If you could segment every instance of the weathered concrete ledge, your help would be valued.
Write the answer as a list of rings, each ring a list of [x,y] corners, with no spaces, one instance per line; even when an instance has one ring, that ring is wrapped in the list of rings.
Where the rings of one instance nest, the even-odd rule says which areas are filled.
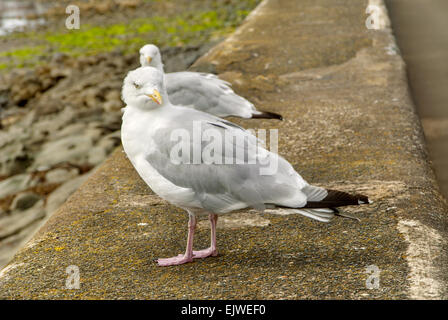
[[[236,214],[221,218],[218,239],[221,256],[177,267],[161,268],[154,263],[155,258],[176,254],[184,249],[187,215],[156,197],[140,179],[119,148],[64,205],[0,274],[0,297],[5,299],[76,298],[129,298],[146,299],[185,298],[214,299],[247,298],[274,299],[318,298],[354,299],[447,298],[447,267],[446,240],[447,207],[439,193],[433,173],[428,162],[420,124],[409,96],[404,64],[398,52],[384,11],[380,30],[367,30],[365,26],[367,1],[339,0],[267,0],[262,3],[232,37],[212,50],[195,65],[195,69],[216,72],[233,83],[237,91],[254,101],[259,108],[283,113],[286,121],[237,121],[246,127],[279,128],[280,151],[308,181],[325,186],[366,193],[375,201],[373,205],[346,209],[361,218],[361,223],[339,219],[330,224],[322,224],[297,216],[283,217],[252,213]],[[66,268],[71,265],[79,266],[81,280],[80,289],[66,289]],[[366,268],[372,265],[379,267],[379,289],[368,289]],[[205,247],[208,242],[207,223],[201,223],[196,247]],[[369,1],[381,5],[381,1]]]

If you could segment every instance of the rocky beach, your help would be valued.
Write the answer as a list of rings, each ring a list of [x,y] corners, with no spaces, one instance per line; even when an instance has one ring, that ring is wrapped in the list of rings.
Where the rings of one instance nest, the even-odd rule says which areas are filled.
[[[253,0],[201,1],[197,0],[141,1],[137,0],[81,1],[70,2],[80,7],[81,26],[80,30],[65,30],[64,23],[67,16],[65,11],[68,1],[56,1],[40,0],[35,8],[31,2],[23,1],[23,11],[15,11],[27,15],[21,19],[40,22],[28,24],[34,28],[9,29],[0,34],[0,268],[7,263],[13,253],[23,245],[52,213],[69,197],[120,143],[121,110],[124,106],[120,96],[122,81],[128,71],[138,66],[138,48],[145,43],[155,43],[161,47],[167,72],[185,70],[214,45],[234,30],[260,1]],[[4,21],[0,26],[5,26],[6,9],[10,7],[11,1],[0,1]]]

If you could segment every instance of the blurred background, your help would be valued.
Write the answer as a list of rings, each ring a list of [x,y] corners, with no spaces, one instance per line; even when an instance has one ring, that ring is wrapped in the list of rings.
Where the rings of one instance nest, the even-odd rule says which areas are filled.
[[[403,57],[406,63],[409,82],[411,93],[423,126],[427,143],[430,158],[438,180],[443,195],[448,199],[448,0],[385,0],[392,23],[392,27]]]
[[[54,1],[0,0],[0,269],[10,257],[34,232],[120,143],[121,110],[124,106],[120,98],[121,85],[126,72],[139,66],[138,48],[147,43],[154,43],[161,48],[167,72],[185,70],[214,45],[233,32],[260,0],[130,0]],[[80,29],[67,30],[65,22],[68,16],[66,8],[71,3],[80,8]]]

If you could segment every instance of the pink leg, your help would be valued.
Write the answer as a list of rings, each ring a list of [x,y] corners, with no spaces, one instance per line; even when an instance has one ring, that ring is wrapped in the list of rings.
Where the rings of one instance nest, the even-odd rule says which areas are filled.
[[[217,224],[218,216],[217,214],[210,214],[209,217],[210,222],[211,226],[211,246],[208,248],[203,250],[197,251],[193,251],[193,257],[196,258],[205,258],[211,256],[217,256],[218,254],[216,243],[216,228]]]
[[[178,265],[194,261],[193,260],[193,238],[196,226],[196,218],[193,214],[189,214],[188,231],[187,245],[185,254],[181,254],[177,256],[170,258],[162,258],[157,260],[159,266],[167,266]]]

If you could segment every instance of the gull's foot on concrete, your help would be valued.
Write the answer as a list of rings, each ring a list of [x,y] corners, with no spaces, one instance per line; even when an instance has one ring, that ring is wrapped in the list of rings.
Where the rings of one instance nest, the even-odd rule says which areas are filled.
[[[192,257],[188,257],[184,254],[180,254],[180,255],[170,258],[161,258],[157,260],[158,265],[161,266],[169,266],[185,264],[186,263],[194,261]]]
[[[208,248],[203,250],[197,251],[193,251],[193,258],[205,258],[211,256],[215,257],[216,255],[217,257],[218,253],[217,249],[213,249],[210,247]]]

